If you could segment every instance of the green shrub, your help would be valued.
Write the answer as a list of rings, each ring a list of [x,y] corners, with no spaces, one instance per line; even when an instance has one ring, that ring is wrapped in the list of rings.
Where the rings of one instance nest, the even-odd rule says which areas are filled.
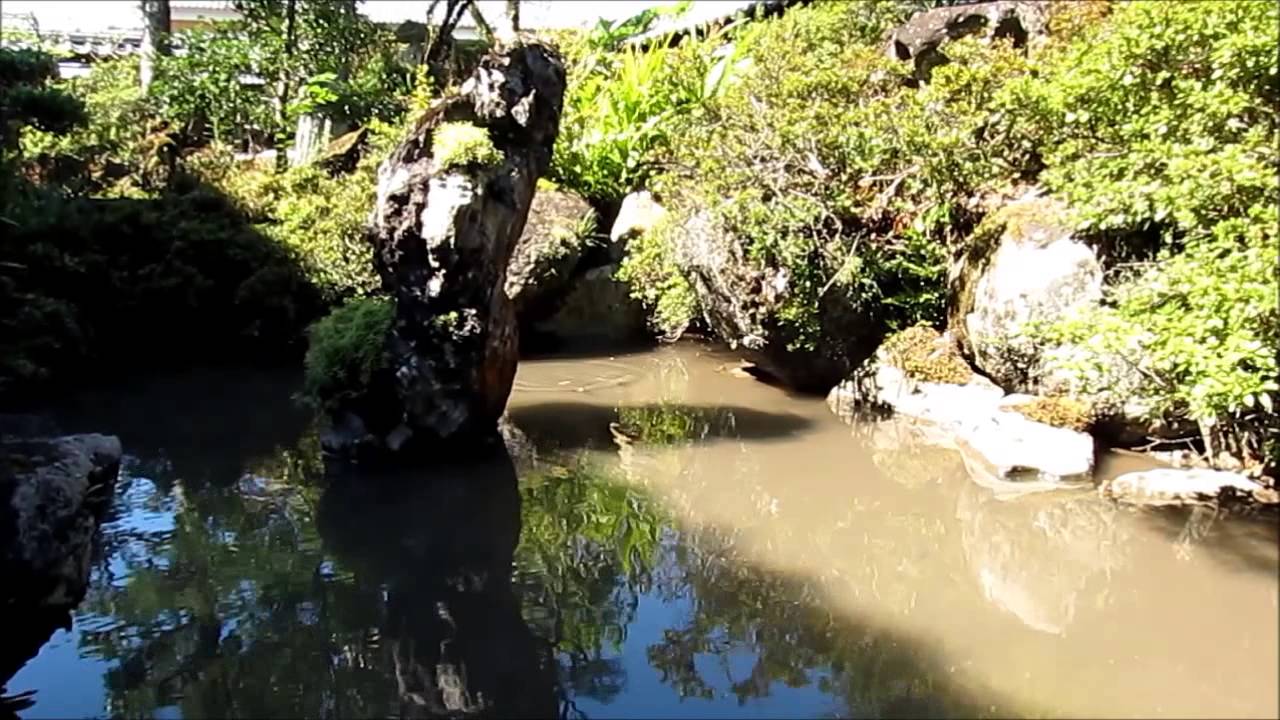
[[[375,374],[387,366],[386,340],[394,318],[394,304],[385,298],[361,298],[347,303],[313,324],[308,332],[310,342],[305,359],[303,398],[317,408],[333,409],[346,399],[359,397],[370,384]]]
[[[567,34],[559,40],[566,60],[568,81],[561,124],[550,172],[556,181],[586,197],[599,201],[617,201],[633,190],[642,189],[659,170],[676,122],[693,112],[707,97],[716,94],[727,76],[728,63],[737,58],[726,58],[723,63],[710,55],[717,41],[687,41],[675,49],[658,43],[645,50],[637,47],[619,49],[624,38],[646,31],[660,15],[681,11],[680,7],[661,10],[650,9],[617,24],[603,21],[589,33]],[[712,76],[712,67],[720,69]]]
[[[234,199],[252,220],[258,230],[292,253],[327,303],[338,303],[348,298],[369,295],[378,289],[380,282],[373,267],[372,248],[365,235],[365,225],[376,195],[376,169],[387,143],[381,136],[370,143],[354,172],[332,176],[317,165],[300,166],[278,173],[262,164],[232,162],[225,149],[203,153],[187,163],[192,170]]]
[[[115,194],[127,194],[131,189],[153,190],[162,186],[167,177],[166,154],[175,151],[152,102],[140,90],[137,58],[129,57],[96,63],[88,75],[60,83],[60,88],[84,103],[86,119],[82,125],[66,133],[32,132],[23,137],[23,154],[47,176],[63,162],[72,161],[77,172],[69,177],[55,173],[47,181],[77,192],[101,191],[110,187]]]
[[[205,189],[181,195],[165,195],[155,198],[69,198],[41,191],[6,207],[5,260],[0,269],[0,335],[6,367],[0,370],[24,390],[29,381],[55,378],[59,372],[80,369],[83,376],[112,367],[115,362],[155,362],[234,351],[249,346],[261,348],[287,346],[317,311],[318,300],[292,254],[253,228],[230,200]]]
[[[673,260],[675,235],[682,229],[666,217],[648,231],[628,241],[627,251],[619,272],[619,278],[630,285],[632,296],[646,305],[651,311],[650,323],[657,329],[671,337],[680,335],[697,316],[698,306],[693,289]]]
[[[911,66],[886,58],[878,41],[883,30],[903,17],[897,6],[872,3],[832,3],[792,9],[783,17],[749,26],[736,41],[737,51],[750,60],[727,87],[684,124],[671,142],[673,171],[659,179],[658,189],[674,202],[677,219],[706,208],[756,267],[786,269],[789,285],[779,317],[796,339],[792,348],[813,349],[824,343],[821,308],[837,298],[890,330],[939,319],[944,301],[944,263],[948,245],[957,243],[977,218],[970,200],[982,190],[1000,187],[1022,171],[1019,155],[1009,153],[1000,138],[982,137],[990,119],[989,100],[1003,83],[1025,71],[1028,61],[1001,41],[988,46],[970,38],[947,46],[955,62],[937,70],[930,85],[918,90],[906,85]],[[630,261],[635,277],[661,278],[676,258],[655,244]],[[672,280],[666,305],[685,306],[686,287]],[[826,344],[839,345],[841,338],[826,338]]]
[[[1064,342],[1085,351],[1054,359],[1052,367],[1080,391],[1119,402],[1138,401],[1152,417],[1188,417],[1197,421],[1237,458],[1258,462],[1278,435],[1276,347],[1280,347],[1275,250],[1280,243],[1274,210],[1280,202],[1276,104],[1280,94],[1274,31],[1280,17],[1274,2],[1136,2],[1118,4],[1107,22],[1092,26],[1086,35],[1049,64],[1039,84],[1019,90],[1031,115],[1024,122],[1043,125],[1046,186],[1072,201],[1080,229],[1104,237],[1144,230],[1160,239],[1154,260],[1119,268],[1103,306],[1037,332],[1045,341]],[[1111,398],[1108,367],[1118,364],[1146,378],[1136,397]]]
[[[465,122],[446,122],[437,127],[433,133],[433,158],[438,167],[444,170],[448,169],[474,167],[485,167],[499,164],[502,158],[490,138],[487,130]]]

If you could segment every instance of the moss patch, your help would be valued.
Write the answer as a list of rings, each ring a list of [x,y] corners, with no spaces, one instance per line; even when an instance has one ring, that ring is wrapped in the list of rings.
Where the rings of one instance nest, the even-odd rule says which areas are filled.
[[[1070,398],[1062,397],[1039,397],[1032,401],[1012,406],[1008,409],[1023,415],[1031,420],[1057,427],[1080,431],[1086,431],[1092,423],[1093,419],[1092,409],[1088,403]]]
[[[435,161],[441,170],[466,167],[488,167],[498,164],[502,157],[493,144],[486,129],[464,122],[451,122],[442,124],[434,130],[432,148]]]
[[[973,373],[954,345],[929,326],[919,325],[899,332],[886,340],[882,347],[889,362],[904,371],[908,377],[921,381],[942,383],[965,384],[972,379]]]

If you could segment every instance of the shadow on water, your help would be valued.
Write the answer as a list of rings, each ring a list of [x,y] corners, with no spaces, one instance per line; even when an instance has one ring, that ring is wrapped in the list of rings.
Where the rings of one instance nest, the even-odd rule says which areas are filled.
[[[90,390],[60,402],[48,412],[63,433],[100,432],[118,435],[127,454],[144,465],[144,473],[164,483],[179,478],[190,484],[230,485],[236,482],[251,460],[277,454],[279,449],[295,446],[311,424],[311,415],[290,397],[301,386],[301,373],[296,369],[262,369],[250,367],[214,366],[161,373],[148,378],[132,378],[113,388]]]
[[[729,438],[743,440],[762,440],[797,435],[813,424],[810,420],[796,415],[770,412],[743,407],[691,405],[676,403],[657,403],[614,407],[584,403],[554,402],[514,407],[509,411],[510,421],[524,430],[536,445],[561,449],[604,448],[613,446],[615,433],[620,433],[641,442],[668,444],[681,441]]]

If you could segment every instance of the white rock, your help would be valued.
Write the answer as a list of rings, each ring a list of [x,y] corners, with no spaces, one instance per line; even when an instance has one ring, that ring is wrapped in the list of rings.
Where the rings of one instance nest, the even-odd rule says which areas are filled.
[[[1007,401],[1005,394],[987,378],[975,373],[973,379],[965,385],[914,381],[894,366],[878,362],[869,381],[861,390],[852,382],[843,383],[831,391],[827,401],[836,414],[849,417],[855,404],[868,401],[891,408],[895,413],[933,426],[930,431],[922,434],[929,442],[949,445],[962,451],[972,475],[983,484],[999,485],[1008,481],[1016,481],[1029,490],[1090,479],[1094,463],[1094,443],[1092,437],[1087,434],[1034,421],[1002,407]]]
[[[1127,473],[1105,481],[1099,485],[1099,494],[1126,503],[1148,505],[1174,505],[1216,502],[1224,490],[1232,490],[1238,495],[1250,497],[1260,502],[1273,503],[1277,502],[1276,492],[1242,475],[1231,472],[1203,469],[1160,468]]]
[[[999,211],[1012,219],[997,245],[988,265],[975,284],[972,309],[964,318],[965,330],[978,368],[1006,387],[1025,386],[1037,382],[1040,348],[1024,333],[1030,323],[1049,321],[1101,300],[1103,271],[1092,249],[1073,238],[1070,229],[1062,222],[1063,206],[1052,199],[1031,195],[1011,203]]]
[[[632,192],[624,198],[617,217],[610,231],[611,242],[617,243],[648,232],[667,215],[667,211],[653,199],[648,191]]]

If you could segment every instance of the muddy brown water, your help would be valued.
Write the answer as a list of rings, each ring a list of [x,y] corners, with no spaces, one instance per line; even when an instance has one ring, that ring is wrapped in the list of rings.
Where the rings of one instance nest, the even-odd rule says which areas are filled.
[[[83,715],[210,716],[344,716],[554,712],[566,717],[924,717],[1276,717],[1280,712],[1280,555],[1274,518],[1229,516],[1211,509],[1150,511],[1121,508],[1086,489],[1010,494],[971,481],[957,452],[923,445],[901,424],[844,423],[817,398],[795,395],[736,373],[733,354],[690,342],[627,355],[547,358],[522,361],[508,414],[527,439],[499,462],[420,473],[404,485],[323,474],[307,419],[288,402],[296,377],[197,373],[89,394],[57,411],[67,430],[117,428],[130,454],[95,568],[94,585],[71,630],[61,631],[8,684],[7,693],[36,691],[23,717]],[[1100,474],[1143,466],[1142,458],[1107,456]],[[478,589],[458,590],[458,566]]]

